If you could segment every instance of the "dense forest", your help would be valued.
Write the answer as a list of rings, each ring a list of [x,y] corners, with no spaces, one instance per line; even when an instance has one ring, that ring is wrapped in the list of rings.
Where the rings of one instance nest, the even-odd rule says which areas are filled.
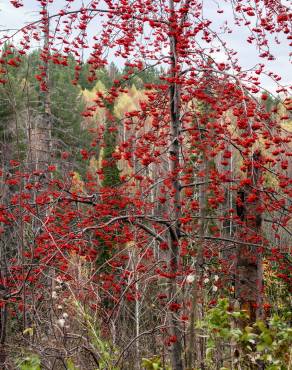
[[[250,70],[241,68],[236,53],[225,44],[224,35],[232,32],[225,22],[221,32],[216,31],[207,15],[204,3],[196,0],[142,1],[91,1],[82,7],[74,0],[63,2],[43,0],[35,2],[36,21],[0,37],[0,369],[38,370],[42,369],[121,370],[244,370],[253,369],[292,370],[291,285],[291,162],[292,100],[290,87],[281,84],[281,77],[266,70],[265,60],[273,60],[270,37],[284,36],[291,41],[291,14],[286,6],[277,1],[227,1],[223,8],[218,4],[216,19],[230,6],[233,11],[235,24],[250,31],[247,41],[253,43],[263,61]],[[270,76],[277,87],[271,93],[261,84],[260,75]],[[26,5],[21,1],[9,1],[16,9]],[[217,61],[218,52],[226,53],[225,63]],[[91,23],[99,25],[92,38]]]

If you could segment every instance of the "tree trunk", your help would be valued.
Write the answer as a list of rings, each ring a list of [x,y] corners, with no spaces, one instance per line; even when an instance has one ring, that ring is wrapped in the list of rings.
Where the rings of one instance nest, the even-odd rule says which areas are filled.
[[[170,255],[169,260],[170,270],[173,276],[170,280],[169,293],[169,301],[174,303],[177,299],[177,286],[176,277],[179,266],[179,243],[181,235],[181,226],[180,222],[181,212],[181,190],[179,178],[179,174],[180,162],[179,157],[180,145],[178,139],[180,128],[180,94],[179,87],[177,83],[178,74],[177,65],[177,41],[174,32],[169,32],[173,35],[170,36],[170,48],[171,68],[170,73],[174,82],[171,83],[169,92],[170,104],[170,115],[171,137],[171,142],[169,154],[169,168],[174,194],[172,198],[173,215],[175,220],[174,224],[170,229],[169,241],[170,247]],[[169,319],[171,335],[175,337],[176,341],[173,343],[171,355],[172,359],[172,368],[178,370],[183,370],[182,349],[182,335],[179,323],[176,319],[174,312],[170,311],[169,314]],[[174,15],[174,5],[173,0],[169,0],[170,10]],[[169,31],[173,31],[171,25]]]
[[[240,304],[240,308],[246,310],[249,316],[249,321],[253,323],[262,316],[262,287],[263,283],[262,268],[262,253],[259,247],[243,244],[238,247],[237,254],[237,264],[235,282],[235,289],[236,297]],[[251,185],[245,187],[238,192],[237,207],[237,212],[243,224],[242,229],[238,236],[246,242],[250,241],[254,244],[258,243],[256,238],[260,233],[261,226],[260,197],[259,187],[261,179],[261,172],[260,167],[261,155],[258,151],[253,154],[252,160],[247,172],[247,178],[251,179]],[[251,197],[253,195],[257,196],[253,201]]]
[[[43,6],[43,11],[45,12],[46,24],[44,24],[44,40],[43,55],[42,57],[43,61],[42,68],[44,76],[42,83],[43,88],[41,95],[43,107],[42,106],[43,112],[37,116],[34,123],[29,136],[31,141],[30,144],[30,152],[33,168],[37,171],[43,172],[47,167],[50,162],[52,145],[51,144],[52,117],[51,112],[50,82],[49,71],[49,19],[46,6]]]
[[[5,304],[1,307],[0,308],[0,370],[5,369],[5,364],[7,355],[5,346],[6,340],[7,320],[7,305]],[[0,301],[1,299],[1,294],[0,296]]]
[[[202,156],[202,162],[201,171],[204,171],[205,175],[203,180],[204,184],[200,186],[199,193],[199,207],[200,211],[199,226],[199,233],[200,239],[198,239],[195,269],[195,279],[193,283],[192,296],[192,301],[189,331],[189,341],[187,359],[188,357],[188,368],[191,369],[197,364],[201,370],[204,368],[203,349],[202,351],[203,344],[201,339],[197,334],[195,327],[197,320],[201,319],[201,315],[200,308],[202,308],[203,300],[203,293],[201,284],[203,276],[203,267],[204,263],[203,248],[204,236],[206,233],[207,200],[208,202],[207,195],[208,183],[209,179],[210,163],[203,151]]]

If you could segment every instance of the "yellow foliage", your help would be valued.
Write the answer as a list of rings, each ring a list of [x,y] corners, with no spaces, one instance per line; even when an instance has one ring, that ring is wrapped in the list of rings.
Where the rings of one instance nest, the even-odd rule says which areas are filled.
[[[97,93],[93,90],[88,90],[86,89],[82,92],[84,99],[85,97],[85,101],[91,101],[95,98],[96,94]]]
[[[121,119],[127,111],[128,112],[132,111],[136,109],[137,109],[137,107],[134,102],[132,98],[127,94],[123,94],[118,97],[118,98],[114,108],[114,113],[117,118]]]
[[[101,168],[102,166],[102,162],[104,154],[104,149],[105,148],[101,147],[98,159],[98,167]]]
[[[106,92],[106,90],[105,86],[101,81],[97,81],[97,82],[94,87],[93,91],[96,93],[97,92]]]
[[[137,95],[138,91],[135,85],[132,85],[129,91],[129,93],[131,97],[135,97]]]
[[[91,157],[89,163],[89,169],[92,173],[96,173],[96,172],[100,166],[100,164],[98,160],[99,159],[94,158],[96,157]]]
[[[72,182],[71,191],[74,192],[78,193],[82,193],[84,189],[84,183],[81,179],[81,177],[79,173],[78,172],[74,172],[74,174],[72,178]]]

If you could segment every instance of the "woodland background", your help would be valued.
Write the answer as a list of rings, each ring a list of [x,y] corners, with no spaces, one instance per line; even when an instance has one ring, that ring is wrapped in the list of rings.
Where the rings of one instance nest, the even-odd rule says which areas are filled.
[[[211,58],[204,58],[204,69],[197,86],[189,89],[188,78],[180,83],[170,67],[126,60],[123,65],[97,63],[92,55],[83,63],[76,62],[75,55],[49,51],[50,42],[44,26],[44,48],[22,53],[7,41],[2,46],[0,62],[0,149],[1,153],[0,250],[0,369],[51,369],[154,369],[258,369],[283,370],[292,368],[291,341],[291,198],[291,97],[288,93],[248,92],[226,78],[219,79],[214,69],[225,70]],[[169,139],[168,119],[175,123],[172,105],[177,84],[181,84],[179,100],[182,111],[180,139]],[[249,129],[243,123],[246,116],[253,122]],[[247,111],[242,108],[241,101],[246,101]]]

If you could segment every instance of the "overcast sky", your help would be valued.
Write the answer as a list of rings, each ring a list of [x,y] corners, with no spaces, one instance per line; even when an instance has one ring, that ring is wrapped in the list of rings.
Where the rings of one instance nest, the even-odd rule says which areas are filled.
[[[0,31],[4,29],[17,29],[29,22],[34,20],[39,17],[38,11],[39,7],[39,3],[35,0],[24,0],[24,7],[16,9],[12,6],[9,0],[0,0]],[[246,40],[248,33],[242,28],[234,27],[233,33],[225,36],[228,45],[238,52],[238,56],[241,66],[245,69],[251,68],[258,63],[263,63],[263,60],[257,57],[257,53],[253,46],[247,43]],[[283,84],[292,84],[291,64],[289,60],[289,46],[286,39],[283,37],[281,45],[272,44],[272,53],[277,59],[269,63],[265,62],[266,66],[271,70],[281,76]],[[211,5],[209,7],[205,5],[205,16],[214,19],[213,27],[218,27],[224,19],[218,15],[216,2],[211,0],[206,0],[205,4]],[[232,20],[232,14],[229,7],[221,0],[219,3],[224,11],[224,17],[228,20]],[[268,90],[275,91],[275,84],[267,78],[263,78],[262,82],[264,87]],[[64,4],[64,0],[55,0],[55,4],[59,7]],[[77,3],[81,3],[81,0],[76,1],[76,8],[78,8]],[[218,55],[218,59],[223,58],[223,56]],[[51,9],[51,13],[54,13],[54,9]],[[1,31],[0,37],[4,35]]]

